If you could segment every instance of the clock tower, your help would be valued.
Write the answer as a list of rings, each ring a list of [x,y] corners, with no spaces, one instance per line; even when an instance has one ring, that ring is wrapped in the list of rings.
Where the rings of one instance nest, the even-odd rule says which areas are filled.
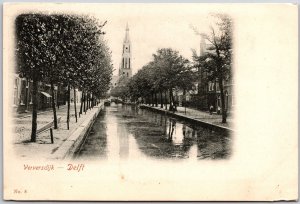
[[[131,48],[131,44],[129,36],[129,28],[127,23],[126,27],[126,31],[125,36],[123,43],[122,50],[122,57],[119,70],[119,75],[120,77],[124,76],[126,78],[130,78],[132,75],[132,66],[131,53],[132,49]]]

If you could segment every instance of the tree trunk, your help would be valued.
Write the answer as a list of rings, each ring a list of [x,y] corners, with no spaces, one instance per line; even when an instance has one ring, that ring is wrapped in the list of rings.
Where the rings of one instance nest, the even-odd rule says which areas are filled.
[[[57,129],[58,128],[57,119],[56,110],[55,101],[54,86],[52,79],[50,82],[51,87],[52,103],[53,116],[54,120],[53,119],[54,125],[54,129]]]
[[[153,93],[151,93],[151,105],[153,108],[154,104],[154,100]]]
[[[86,98],[87,108],[85,109],[89,110],[90,108],[90,96],[88,92]]]
[[[70,84],[68,84],[68,91],[67,104],[68,108],[67,106],[67,128],[69,131],[69,127],[70,115]]]
[[[33,80],[32,95],[32,103],[33,101],[32,108],[32,125],[31,138],[31,142],[36,142],[36,138],[37,124],[37,117],[38,101],[38,83],[37,79],[34,78]]]
[[[92,103],[91,93],[90,95],[89,93],[89,109],[91,109]]]
[[[186,90],[184,89],[183,93],[184,99],[182,100],[184,103],[185,113],[186,115],[186,105],[187,107],[186,100]]]
[[[93,107],[93,96],[90,96],[90,109],[94,108]]]
[[[59,110],[59,84],[57,84],[57,94],[56,101],[57,107]]]
[[[87,99],[88,105],[88,110],[92,109],[91,108],[91,102],[90,93],[88,93],[88,98],[87,96],[88,101]]]
[[[162,91],[160,91],[160,98],[161,108],[163,108],[163,102]]]
[[[93,107],[93,98],[94,97],[90,96],[90,109],[94,108]]]
[[[86,93],[84,91],[84,98],[83,96],[84,102],[84,111],[86,115]]]
[[[80,118],[81,113],[82,115],[83,105],[83,96],[84,92],[82,90],[81,99],[81,103],[80,107],[79,116]]]
[[[86,107],[85,111],[86,113],[89,107],[88,106],[88,94],[87,92],[85,98],[86,96],[86,101],[85,99],[86,103]]]
[[[90,107],[90,94],[88,92],[87,97],[87,108],[89,111]]]
[[[172,90],[170,87],[169,92],[169,98],[170,100],[169,111],[172,111],[173,110],[172,97]]]
[[[157,91],[155,94],[155,106],[158,107],[158,102]]]
[[[223,72],[221,60],[220,51],[218,47],[216,46],[215,45],[216,49],[216,53],[218,57],[217,66],[218,70],[217,70],[219,74],[218,81],[220,90],[221,98],[221,105],[222,107],[221,106],[222,116],[222,123],[226,123],[227,114],[227,110],[225,110],[225,100],[223,84]]]
[[[26,99],[25,98],[26,107],[25,112],[28,112],[29,106],[29,81],[30,80],[26,79],[26,95],[25,93]]]
[[[167,97],[168,99],[167,93],[167,89],[165,92],[165,110],[167,110],[167,106],[168,102]]]
[[[226,123],[227,115],[227,110],[225,108],[225,98],[223,85],[223,81],[222,77],[220,77],[219,82],[220,91],[221,95],[221,104],[222,108],[221,106],[222,116],[222,123]]]
[[[76,124],[77,122],[77,113],[76,100],[76,93],[75,86],[73,87],[74,91],[74,106],[75,114]]]

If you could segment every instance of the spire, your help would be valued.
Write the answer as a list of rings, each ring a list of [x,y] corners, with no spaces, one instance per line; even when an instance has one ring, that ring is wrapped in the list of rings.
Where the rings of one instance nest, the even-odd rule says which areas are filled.
[[[128,22],[126,25],[126,33],[125,37],[124,42],[129,42],[130,41],[129,36],[129,31]]]

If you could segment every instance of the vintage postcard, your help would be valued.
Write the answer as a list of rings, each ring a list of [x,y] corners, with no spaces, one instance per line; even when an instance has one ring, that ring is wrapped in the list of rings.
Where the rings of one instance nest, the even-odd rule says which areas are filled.
[[[298,64],[298,6],[293,4],[238,4],[164,3],[160,4],[146,3],[135,4],[129,3],[5,3],[3,9],[3,126],[4,200],[112,201],[269,201],[298,199],[298,126],[297,122]]]

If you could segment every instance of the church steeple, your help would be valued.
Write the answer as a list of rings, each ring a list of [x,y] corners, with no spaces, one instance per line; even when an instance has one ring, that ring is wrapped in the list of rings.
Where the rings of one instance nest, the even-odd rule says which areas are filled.
[[[120,66],[119,73],[120,76],[131,77],[132,74],[131,67],[132,69],[131,65],[132,61],[131,60],[131,44],[129,36],[129,27],[127,22],[125,32],[125,37],[123,42],[122,53],[122,58]]]
[[[126,25],[126,32],[124,40],[124,43],[127,42],[131,43],[130,42],[129,35],[129,31],[128,22]]]

